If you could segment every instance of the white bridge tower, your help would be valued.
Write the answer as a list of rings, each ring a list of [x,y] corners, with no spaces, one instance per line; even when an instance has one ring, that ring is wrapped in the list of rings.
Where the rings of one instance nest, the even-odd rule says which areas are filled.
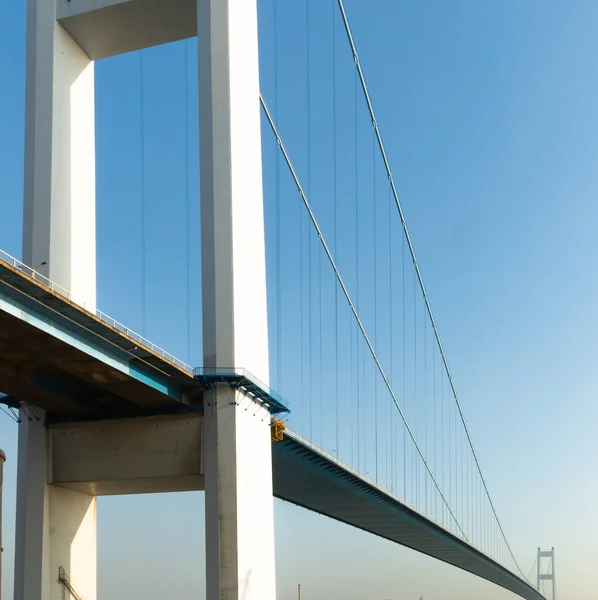
[[[555,566],[554,557],[554,547],[547,551],[542,551],[538,546],[537,563],[537,590],[539,592],[543,581],[548,581],[552,582],[552,593],[551,600],[556,600]],[[548,570],[547,574],[542,572],[542,558],[549,559]]]
[[[267,384],[269,380],[259,94],[257,0],[27,0],[27,64],[23,260],[72,294],[72,300],[93,312],[96,302],[94,60],[198,36],[204,367],[243,367]],[[270,422],[268,410],[257,404],[250,409],[229,398],[238,392],[225,385],[217,389],[201,414],[172,426],[173,419],[148,423],[142,419],[112,423],[102,428],[83,422],[56,431],[46,426],[43,409],[33,407],[40,421],[23,419],[19,429],[17,536],[14,600],[58,600],[64,590],[58,582],[59,567],[78,594],[88,600],[96,599],[96,495],[205,488],[206,500],[207,600],[275,600],[274,538]],[[160,465],[141,481],[138,465]],[[190,451],[184,458],[176,453],[182,444]],[[174,436],[187,436],[178,447]],[[184,469],[193,471],[193,477],[180,475]],[[173,449],[165,460],[164,447]],[[139,460],[140,447],[148,455]]]

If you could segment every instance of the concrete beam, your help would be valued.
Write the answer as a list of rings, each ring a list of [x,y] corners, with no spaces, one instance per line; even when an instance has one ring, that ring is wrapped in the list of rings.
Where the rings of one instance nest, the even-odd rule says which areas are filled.
[[[201,471],[202,461],[202,442],[203,416],[197,414],[186,416],[166,416],[58,425],[49,427],[50,457],[49,483],[97,496],[108,495],[188,491],[204,489],[204,478]]]
[[[197,0],[58,0],[57,9],[57,20],[91,59],[95,60],[197,36]]]

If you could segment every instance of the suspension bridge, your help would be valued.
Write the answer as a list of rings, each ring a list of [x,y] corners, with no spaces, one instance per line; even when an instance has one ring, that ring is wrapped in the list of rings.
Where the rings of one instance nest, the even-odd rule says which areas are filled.
[[[205,489],[207,598],[264,600],[275,597],[273,497],[278,497],[418,551],[483,578],[530,600],[541,599],[540,583],[555,577],[540,570],[540,559],[553,554],[538,550],[537,582],[529,582],[509,543],[508,524],[499,519],[453,380],[399,196],[400,180],[394,173],[343,0],[296,3],[285,27],[275,0],[261,4],[259,50],[257,3],[214,0],[163,2],[140,1],[28,0],[26,121],[23,252],[20,259],[0,251],[0,404],[19,426],[15,600],[55,599],[67,588],[79,597],[96,598],[96,496]],[[104,313],[96,305],[95,61],[131,52],[139,57],[140,125],[141,334]],[[148,340],[146,209],[151,190],[146,189],[144,123],[146,49],[166,43],[182,44],[184,66],[185,188],[185,299],[187,356],[181,359]],[[193,365],[191,316],[196,300],[191,287],[194,230],[190,215],[201,206],[202,356]],[[196,135],[199,142],[199,199],[192,196],[190,156]],[[191,125],[193,86],[198,86],[199,134]],[[283,62],[290,50],[301,55],[304,76]],[[304,123],[296,124],[296,105],[306,106]],[[282,74],[293,72],[292,86],[285,86]]]

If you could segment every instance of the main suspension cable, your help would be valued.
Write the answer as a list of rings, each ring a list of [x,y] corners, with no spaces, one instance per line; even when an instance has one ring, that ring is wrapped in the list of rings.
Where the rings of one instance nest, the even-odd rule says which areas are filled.
[[[426,469],[439,493],[449,513],[459,529],[464,539],[468,541],[464,531],[460,526],[423,453],[400,405],[393,389],[353,302],[335,261],[322,232],[303,187],[281,137],[272,115],[261,93],[260,94],[260,103],[274,135],[275,135],[278,145],[307,211],[319,239],[347,301],[377,368],[403,421],[416,450],[424,464]]]
[[[390,165],[375,115],[371,99],[350,27],[343,0],[337,0],[338,5],[353,57],[357,73],[359,78],[378,143],[404,232],[426,308],[453,396],[467,437],[480,478],[499,528],[503,537],[508,550],[522,578],[526,579],[511,549],[495,509],[474,448],[472,439],[466,423],[462,409],[436,324],[414,249],[407,226]]]

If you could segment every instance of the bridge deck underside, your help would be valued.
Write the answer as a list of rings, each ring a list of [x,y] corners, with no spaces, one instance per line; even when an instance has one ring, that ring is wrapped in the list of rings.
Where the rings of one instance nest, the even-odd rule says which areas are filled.
[[[0,260],[0,392],[48,411],[50,420],[100,419],[170,413],[188,409],[168,390],[175,390],[179,397],[181,392],[200,393],[199,386],[193,378],[119,331],[101,321],[95,316]]]
[[[0,311],[0,391],[22,401],[42,408],[57,416],[65,418],[131,416],[138,414],[150,414],[156,410],[164,411],[168,406],[181,404],[170,397],[150,388],[134,378],[41,331],[21,320]]]
[[[528,600],[542,600],[543,596],[521,579],[447,530],[431,521],[341,463],[290,432],[286,431],[284,441],[274,444],[273,451],[274,479],[274,495],[279,498],[413,549],[481,577],[511,591]]]

